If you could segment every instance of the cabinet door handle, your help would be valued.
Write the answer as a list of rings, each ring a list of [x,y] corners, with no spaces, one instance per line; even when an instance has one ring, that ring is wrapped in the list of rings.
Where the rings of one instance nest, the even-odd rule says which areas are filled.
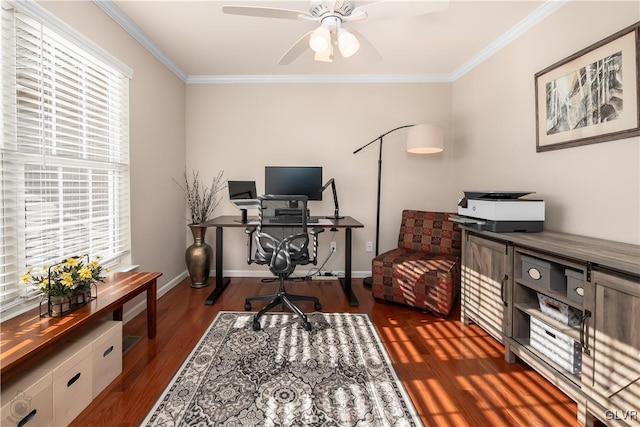
[[[37,412],[36,408],[35,410],[34,408],[31,412],[18,422],[17,427],[23,427],[32,420],[35,416]]]
[[[71,387],[81,376],[81,373],[78,373],[70,379],[67,383],[67,387]]]
[[[114,349],[114,346],[109,346],[111,347],[107,348],[103,354],[103,357],[107,357]]]
[[[585,310],[584,314],[581,320],[580,337],[580,342],[583,349],[584,354],[590,355],[589,340],[587,329],[587,319],[591,317],[591,313],[589,310]]]
[[[501,294],[501,298],[504,306],[508,306],[508,303],[505,296],[506,287],[506,283],[507,283],[509,278],[506,274],[501,282],[501,291],[500,289]]]

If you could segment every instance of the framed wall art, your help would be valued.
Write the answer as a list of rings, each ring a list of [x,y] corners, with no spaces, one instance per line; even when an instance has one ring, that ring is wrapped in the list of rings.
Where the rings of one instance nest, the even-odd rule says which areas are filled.
[[[640,21],[631,26],[599,42],[594,44],[535,74],[536,118],[536,151],[540,152],[625,138],[640,134],[640,60],[638,52],[640,44]]]

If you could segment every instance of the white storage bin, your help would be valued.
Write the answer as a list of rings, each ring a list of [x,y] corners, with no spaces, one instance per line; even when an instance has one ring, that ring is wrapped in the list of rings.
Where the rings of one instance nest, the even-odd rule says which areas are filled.
[[[550,290],[565,292],[566,290],[566,280],[563,269],[551,262],[537,258],[524,255],[521,256],[522,279],[527,282],[544,288]]]
[[[564,333],[558,331],[533,316],[530,319],[530,342],[532,347],[557,364],[564,369],[572,374],[579,374],[581,371],[581,355],[582,355],[580,343]]]
[[[543,294],[539,293],[537,295],[541,311],[550,317],[561,322],[565,325],[575,327],[579,327],[582,319],[582,311],[562,302]]]
[[[91,344],[79,342],[69,342],[62,350],[38,368],[52,372],[53,392],[53,410],[54,426],[66,426],[87,407],[92,400],[92,377],[91,354]]]
[[[92,352],[91,356],[93,376],[92,393],[94,399],[122,372],[122,322],[118,321],[104,321],[87,333],[75,339],[76,341],[90,343]]]
[[[0,417],[0,425],[4,427],[26,426],[35,427],[53,426],[53,404],[52,375],[50,371],[32,371],[23,373],[2,386]]]

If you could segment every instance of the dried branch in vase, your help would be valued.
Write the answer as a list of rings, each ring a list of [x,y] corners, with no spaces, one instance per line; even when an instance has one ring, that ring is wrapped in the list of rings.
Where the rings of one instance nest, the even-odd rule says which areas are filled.
[[[219,192],[226,187],[226,183],[223,179],[224,171],[220,171],[212,180],[210,187],[204,187],[200,179],[199,172],[193,170],[191,180],[185,170],[184,174],[185,184],[184,193],[185,191],[186,204],[191,216],[191,223],[198,224],[206,221],[212,218],[216,208],[221,200]]]

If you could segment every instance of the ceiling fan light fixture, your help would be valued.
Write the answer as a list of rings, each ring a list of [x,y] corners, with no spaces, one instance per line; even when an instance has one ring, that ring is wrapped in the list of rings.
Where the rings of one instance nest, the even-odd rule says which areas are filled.
[[[322,52],[316,52],[314,56],[314,60],[322,62],[326,62],[329,63],[333,62],[333,49],[331,45],[330,44],[329,48]]]
[[[341,55],[345,58],[353,56],[360,48],[360,44],[357,38],[351,33],[341,28],[339,31],[338,40],[338,44]]]
[[[331,35],[330,30],[326,27],[321,25],[313,31],[310,36],[309,41],[309,45],[314,52],[321,53],[327,51],[331,44]]]

